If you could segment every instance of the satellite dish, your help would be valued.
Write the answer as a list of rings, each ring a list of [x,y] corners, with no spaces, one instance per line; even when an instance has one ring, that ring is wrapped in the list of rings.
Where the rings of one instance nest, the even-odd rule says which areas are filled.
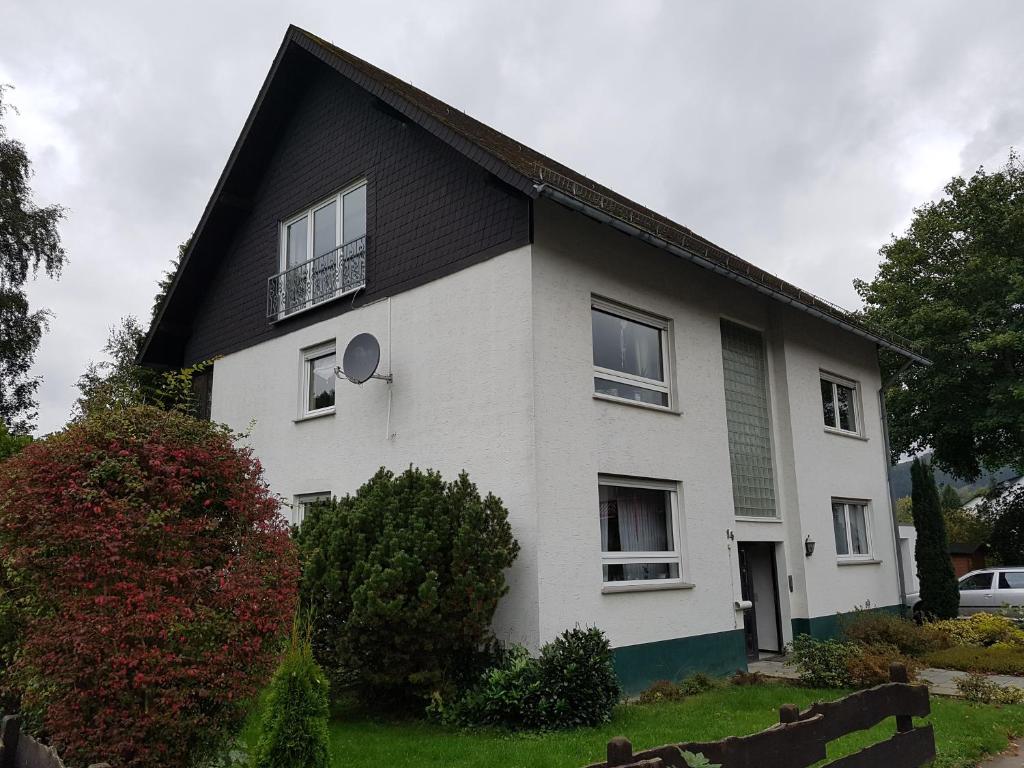
[[[343,368],[340,372],[350,381],[357,384],[364,383],[371,378],[382,378],[390,381],[390,375],[382,376],[376,374],[380,359],[380,346],[377,340],[371,333],[361,333],[354,337],[348,344],[343,355]]]

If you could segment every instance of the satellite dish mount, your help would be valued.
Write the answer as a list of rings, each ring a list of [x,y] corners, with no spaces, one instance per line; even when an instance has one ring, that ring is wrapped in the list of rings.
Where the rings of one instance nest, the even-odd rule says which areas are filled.
[[[378,374],[377,369],[380,362],[380,346],[377,340],[371,333],[361,333],[352,338],[344,352],[341,366],[335,368],[335,374],[340,378],[345,378],[353,383],[362,384],[371,379],[380,379],[392,383],[392,374]]]

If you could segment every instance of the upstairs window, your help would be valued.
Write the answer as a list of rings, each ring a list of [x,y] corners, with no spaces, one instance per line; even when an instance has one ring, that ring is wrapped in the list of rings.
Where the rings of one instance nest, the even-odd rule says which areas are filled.
[[[820,379],[824,424],[827,429],[853,434],[859,434],[859,419],[857,399],[857,386],[855,382],[835,377],[822,373]]]
[[[267,317],[272,322],[359,290],[366,285],[366,234],[367,190],[365,182],[360,182],[317,204],[281,224],[279,271],[268,278],[267,301]]]
[[[668,377],[669,321],[641,313],[594,298],[592,306],[592,336],[595,394],[642,404],[668,408],[670,404],[670,390]]]
[[[335,369],[337,364],[335,347],[333,343],[303,351],[302,374],[302,416],[314,416],[333,413],[335,405],[335,388],[336,380]]]
[[[352,243],[366,236],[366,182],[360,183],[320,202],[284,223],[282,231],[281,269],[286,270],[330,253],[341,246]]]

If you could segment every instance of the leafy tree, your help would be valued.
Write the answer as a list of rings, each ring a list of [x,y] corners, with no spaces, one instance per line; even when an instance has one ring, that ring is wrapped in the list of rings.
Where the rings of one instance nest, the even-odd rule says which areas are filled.
[[[1000,563],[1011,566],[1024,565],[1024,487],[1017,487],[997,499],[988,499],[982,506],[982,516],[992,521],[992,534],[990,540],[991,552]]]
[[[48,311],[43,309],[31,310],[24,287],[30,275],[37,276],[40,266],[48,277],[57,278],[66,259],[66,254],[61,244],[58,225],[64,215],[64,209],[58,205],[39,207],[33,201],[29,180],[32,175],[31,163],[22,143],[8,137],[3,120],[7,107],[3,100],[8,86],[0,86],[0,419],[15,433],[27,433],[32,429],[36,415],[35,395],[40,380],[28,374],[49,317]]]
[[[304,567],[301,586],[302,603],[312,613],[314,651],[333,681],[349,679],[372,699],[423,700],[466,674],[484,645],[492,639],[490,624],[499,600],[507,591],[504,574],[519,552],[501,500],[489,493],[483,498],[465,473],[447,483],[439,473],[410,468],[398,476],[382,467],[356,494],[313,507],[297,532]]]
[[[959,609],[959,597],[958,586],[948,550],[947,536],[939,497],[931,465],[915,457],[911,468],[912,484],[912,504],[914,523],[917,534],[915,556],[920,584],[920,596],[923,614],[942,619],[957,617]]]
[[[896,511],[897,521],[901,524],[913,524],[912,501],[910,497],[902,497],[896,500]]]
[[[910,339],[934,365],[910,367],[902,377],[903,384],[887,393],[893,456],[933,448],[935,464],[963,478],[976,478],[983,467],[994,469],[1008,464],[1024,468],[1024,208],[1024,166],[1012,151],[1004,168],[992,174],[980,168],[968,181],[956,176],[945,186],[945,197],[917,208],[908,231],[881,248],[882,263],[874,281],[854,283],[864,302],[867,321]],[[891,372],[901,362],[889,356],[884,362]]]
[[[136,359],[145,336],[144,332],[134,316],[129,315],[122,318],[117,326],[111,328],[103,351],[109,359],[98,363],[90,361],[86,370],[79,378],[77,384],[80,394],[75,407],[75,417],[83,417],[98,410],[151,403],[157,400],[160,381],[160,374],[154,370],[137,365]]]
[[[947,512],[960,509],[962,505],[960,496],[956,489],[945,483],[940,494],[940,504],[943,512]]]
[[[308,631],[296,621],[293,627],[290,645],[271,682],[269,698],[263,715],[261,735],[253,763],[254,768],[327,768],[330,763],[330,749],[328,731],[328,685],[326,677],[314,659]]]
[[[213,365],[213,361],[204,361],[187,368],[161,372],[138,365],[137,356],[145,337],[144,332],[136,319],[130,315],[121,319],[120,324],[111,329],[104,351],[108,359],[99,363],[90,361],[85,372],[78,379],[77,385],[80,393],[72,418],[79,419],[101,411],[143,405],[152,405],[197,416],[198,399],[194,382],[195,376],[207,370]]]
[[[0,420],[0,462],[14,455],[19,452],[33,440],[30,435],[17,435],[11,434],[6,425]]]
[[[277,661],[282,637],[295,613],[299,570],[295,549],[256,459],[224,427],[149,406],[102,411],[34,444],[0,465],[0,619],[20,635],[13,664],[0,666],[0,687],[20,698],[20,711],[42,730],[70,764],[85,765],[103,760],[121,768],[190,766],[223,742],[245,716],[244,702],[259,692]],[[0,655],[9,648],[0,636]]]

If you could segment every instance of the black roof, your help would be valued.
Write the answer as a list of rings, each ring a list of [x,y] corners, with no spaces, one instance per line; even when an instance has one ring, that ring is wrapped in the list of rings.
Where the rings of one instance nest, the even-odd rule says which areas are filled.
[[[920,363],[928,363],[908,341],[868,326],[858,317],[761,269],[677,223],[625,197],[454,108],[427,93],[312,34],[293,25],[288,28],[280,48],[176,274],[173,283],[149,331],[139,359],[145,364],[157,364],[177,357],[189,331],[190,304],[215,266],[218,249],[226,247],[232,228],[248,209],[247,195],[262,166],[259,157],[269,152],[295,92],[280,83],[315,60],[327,65],[380,99],[384,104],[425,129],[529,197],[547,195],[576,204],[583,210],[705,267],[742,282],[795,307],[832,322]]]

